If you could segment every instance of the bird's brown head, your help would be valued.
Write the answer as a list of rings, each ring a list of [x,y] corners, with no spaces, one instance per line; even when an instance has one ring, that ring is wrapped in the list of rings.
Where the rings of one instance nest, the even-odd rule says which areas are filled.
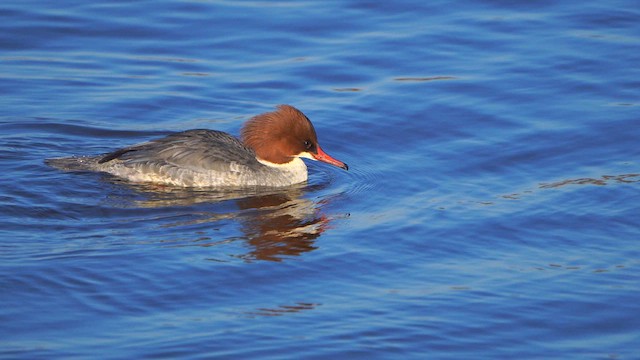
[[[347,170],[348,166],[344,163],[329,156],[320,148],[315,130],[311,122],[302,112],[290,105],[279,105],[275,111],[258,115],[248,120],[241,130],[241,139],[244,145],[254,150],[258,159],[277,164],[284,164],[290,162],[296,157],[305,157],[315,160],[322,161]]]

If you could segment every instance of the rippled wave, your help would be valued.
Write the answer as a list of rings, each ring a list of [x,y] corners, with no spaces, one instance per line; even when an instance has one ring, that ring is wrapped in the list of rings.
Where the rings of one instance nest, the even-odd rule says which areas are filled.
[[[638,6],[630,1],[596,2],[423,2],[345,2],[185,1],[164,0],[132,2],[52,2],[6,1],[0,4],[0,140],[0,358],[82,358],[105,354],[118,358],[515,358],[636,358],[640,311],[637,299],[639,186],[638,141]],[[186,129],[209,128],[236,134],[244,120],[284,103],[295,105],[312,119],[323,148],[350,165],[348,173],[310,161],[308,182],[285,189],[229,191],[173,188],[128,183],[103,174],[61,172],[45,165],[44,159],[80,154],[93,155]]]

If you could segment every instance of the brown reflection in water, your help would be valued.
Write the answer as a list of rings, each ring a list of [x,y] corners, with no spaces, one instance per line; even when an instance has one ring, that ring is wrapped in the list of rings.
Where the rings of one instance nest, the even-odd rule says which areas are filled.
[[[281,305],[274,308],[259,308],[252,312],[247,312],[244,314],[251,316],[264,316],[271,317],[287,315],[288,314],[302,312],[300,311],[312,310],[321,305],[322,304],[311,303],[307,303],[299,302],[292,305]]]
[[[298,256],[305,252],[315,250],[314,241],[324,232],[329,221],[319,210],[316,203],[307,199],[299,198],[300,192],[288,192],[240,199],[237,203],[241,210],[254,209],[261,209],[259,213],[254,216],[246,216],[241,219],[242,229],[248,240],[249,244],[255,249],[242,257],[249,260],[253,259],[275,261],[281,261],[284,256]]]
[[[452,80],[456,80],[459,78],[452,76],[433,76],[429,77],[401,77],[393,79],[396,81],[405,82],[420,82],[435,81]]]
[[[251,247],[250,252],[233,256],[249,261],[255,260],[282,261],[287,257],[300,255],[316,249],[315,240],[326,230],[330,220],[321,211],[322,202],[316,202],[302,197],[306,188],[302,185],[283,189],[262,190],[254,189],[219,191],[194,190],[153,185],[137,185],[128,185],[137,192],[145,194],[145,199],[135,201],[136,206],[147,208],[154,208],[176,206],[189,206],[205,203],[210,203],[219,209],[236,204],[232,208],[222,212],[213,211],[201,213],[199,217],[194,219],[188,209],[185,213],[189,220],[166,223],[162,227],[176,227],[212,223],[230,219],[240,224],[243,235],[231,238],[212,241],[210,237],[201,232],[195,244],[206,247],[222,245],[239,240],[246,241]]]
[[[611,182],[618,183],[634,183],[640,181],[640,174],[624,174],[622,175],[604,175],[600,178],[589,178],[569,179],[557,182],[545,184],[544,183],[540,185],[540,188],[545,189],[562,187],[568,185],[597,185],[602,186],[606,185]]]
[[[340,92],[358,92],[363,90],[360,88],[334,88],[333,91]]]
[[[613,265],[606,267],[593,267],[589,265],[568,265],[556,263],[550,263],[546,265],[541,265],[530,267],[526,267],[512,266],[511,268],[514,270],[526,272],[527,271],[555,271],[559,270],[564,271],[575,271],[588,272],[596,274],[614,272],[623,270],[629,267],[635,265],[629,265],[621,264]]]
[[[549,183],[540,183],[536,190],[525,190],[521,192],[499,195],[500,198],[508,200],[520,200],[527,195],[535,194],[535,191],[541,189],[555,189],[573,185],[590,185],[603,186],[615,184],[623,184],[640,183],[640,173],[629,173],[631,174],[611,175],[604,175],[598,178],[584,178],[570,179]],[[494,201],[473,201],[473,203],[485,206],[491,206],[497,203]]]

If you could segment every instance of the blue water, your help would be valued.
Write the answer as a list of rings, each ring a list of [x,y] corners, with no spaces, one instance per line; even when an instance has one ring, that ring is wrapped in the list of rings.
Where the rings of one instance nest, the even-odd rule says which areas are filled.
[[[640,7],[636,1],[534,1],[515,3],[491,0],[458,3],[431,1],[381,2],[367,1],[6,1],[0,4],[0,358],[250,358],[273,359],[381,358],[482,359],[640,359]],[[230,193],[130,184],[102,174],[62,172],[44,165],[45,158],[100,153],[190,128],[210,128],[236,133],[244,120],[284,103],[295,105],[313,119],[323,150],[350,165],[350,172],[312,162],[307,184],[272,192]]]

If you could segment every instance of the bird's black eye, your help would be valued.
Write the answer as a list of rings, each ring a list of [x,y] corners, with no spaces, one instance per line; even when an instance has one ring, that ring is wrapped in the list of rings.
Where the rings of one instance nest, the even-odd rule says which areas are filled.
[[[312,142],[310,140],[306,140],[305,139],[304,144],[306,150],[310,150],[313,146]]]

